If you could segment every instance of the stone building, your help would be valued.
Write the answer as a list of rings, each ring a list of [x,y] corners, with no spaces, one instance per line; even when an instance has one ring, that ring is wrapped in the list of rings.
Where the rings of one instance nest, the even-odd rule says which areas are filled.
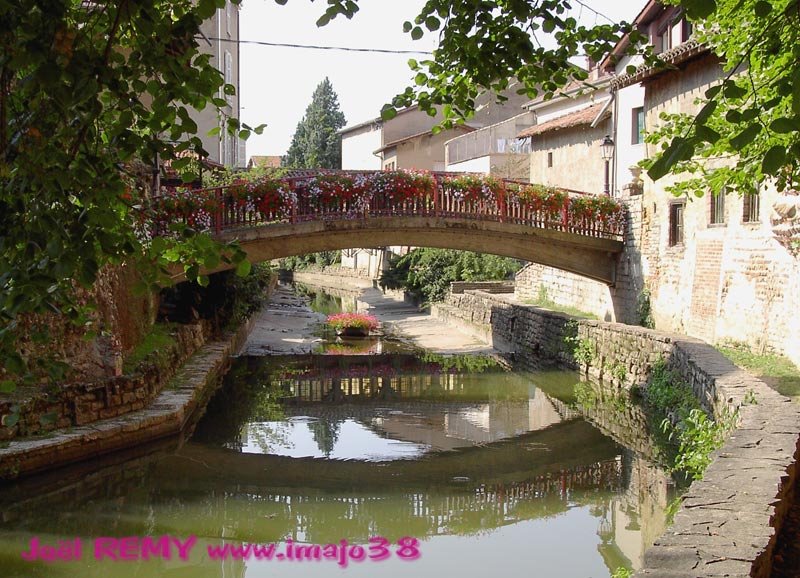
[[[800,206],[796,196],[779,194],[766,184],[745,195],[735,191],[716,196],[709,193],[699,198],[675,198],[666,188],[682,175],[669,175],[655,182],[643,175],[641,180],[627,174],[622,164],[656,153],[655,145],[643,144],[632,130],[657,129],[661,112],[695,114],[699,109],[695,100],[721,79],[722,69],[716,57],[705,47],[690,39],[691,29],[678,10],[650,0],[635,21],[640,30],[645,31],[670,68],[639,67],[633,74],[623,74],[625,60],[617,61],[615,77],[611,81],[611,94],[615,101],[612,130],[616,140],[613,191],[627,201],[632,212],[626,250],[619,265],[617,286],[613,288],[533,264],[519,275],[518,295],[528,299],[545,290],[549,299],[589,311],[605,319],[634,323],[641,321],[639,305],[648,302],[656,328],[683,333],[715,343],[740,342],[759,351],[776,350],[800,364],[800,317],[794,314],[800,304],[800,264],[795,249],[800,243],[800,229],[796,221]],[[636,92],[631,99],[631,89],[639,90],[642,97],[641,114],[636,107]],[[572,174],[565,171],[562,183],[571,182]]]

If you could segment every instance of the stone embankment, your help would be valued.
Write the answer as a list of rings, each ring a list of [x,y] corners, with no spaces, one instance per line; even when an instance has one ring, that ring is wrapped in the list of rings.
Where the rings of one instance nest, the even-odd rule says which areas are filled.
[[[434,315],[484,338],[498,348],[514,356],[520,364],[536,367],[546,363],[575,367],[574,343],[583,344],[585,362],[581,369],[611,388],[645,387],[653,364],[662,359],[688,382],[705,408],[718,419],[735,412],[739,423],[722,448],[715,453],[703,479],[692,483],[670,528],[645,554],[643,568],[636,577],[689,578],[704,577],[769,578],[776,539],[794,497],[800,426],[800,408],[756,378],[735,366],[706,342],[633,326],[573,318],[567,315],[516,303],[513,298],[476,291],[448,295],[446,302],[433,308]]]
[[[242,323],[238,329],[215,336],[212,325],[206,321],[176,326],[169,351],[160,351],[156,362],[141,364],[136,372],[92,383],[70,384],[54,392],[20,391],[15,394],[21,399],[4,400],[0,405],[0,415],[14,407],[20,418],[13,427],[0,427],[0,440],[6,439],[0,447],[0,480],[28,475],[180,433],[198,416],[228,368],[231,358],[239,353],[256,322],[257,314]]]

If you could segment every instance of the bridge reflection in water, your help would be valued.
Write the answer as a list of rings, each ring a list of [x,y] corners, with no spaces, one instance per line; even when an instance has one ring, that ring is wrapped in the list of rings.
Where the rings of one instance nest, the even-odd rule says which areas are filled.
[[[56,565],[31,566],[18,558],[33,534],[53,541],[63,536],[199,535],[198,553],[205,545],[282,542],[289,538],[302,543],[326,544],[344,539],[361,544],[377,534],[393,541],[408,534],[422,540],[423,558],[410,566],[393,559],[376,567],[368,564],[348,567],[348,576],[403,576],[410,570],[424,577],[456,572],[461,576],[484,576],[489,569],[554,576],[603,576],[638,559],[646,546],[663,529],[663,506],[667,502],[666,476],[579,418],[569,406],[532,385],[531,377],[456,366],[449,361],[430,358],[413,363],[409,358],[371,356],[371,361],[339,358],[274,361],[266,376],[262,361],[241,360],[201,421],[191,442],[163,446],[142,457],[113,457],[116,463],[90,464],[9,486],[0,493],[0,565],[7,576],[59,576]],[[255,423],[280,423],[303,415],[308,422],[354,420],[376,435],[426,447],[415,459],[341,460],[247,452],[249,427]],[[278,575],[331,575],[334,565],[314,564],[275,567],[252,561],[214,561],[198,554],[187,563],[152,561],[109,566],[85,560],[79,575],[92,577],[175,576],[212,577]],[[276,391],[286,395],[281,404],[273,403]],[[377,373],[360,373],[365,362]]]

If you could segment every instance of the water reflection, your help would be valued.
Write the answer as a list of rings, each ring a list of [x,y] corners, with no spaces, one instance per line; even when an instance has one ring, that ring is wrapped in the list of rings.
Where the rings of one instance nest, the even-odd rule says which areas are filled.
[[[349,576],[438,576],[456,571],[460,577],[484,577],[488,572],[563,577],[608,577],[618,566],[639,566],[643,550],[663,529],[670,484],[662,471],[584,421],[562,396],[574,376],[512,373],[490,360],[391,355],[238,360],[189,441],[164,442],[143,455],[107,457],[108,463],[85,464],[1,488],[0,495],[0,566],[3,576],[192,577],[328,576],[344,571]],[[250,560],[212,560],[206,546],[277,543],[283,549],[288,538],[299,544],[365,543],[377,534],[394,543],[405,535],[419,539],[422,558],[410,563],[394,557],[382,563],[355,563],[340,571],[336,563],[284,563]],[[20,555],[34,535],[49,542],[76,536],[198,536],[198,544],[188,560],[97,561],[89,554],[77,563],[50,564],[23,562]]]

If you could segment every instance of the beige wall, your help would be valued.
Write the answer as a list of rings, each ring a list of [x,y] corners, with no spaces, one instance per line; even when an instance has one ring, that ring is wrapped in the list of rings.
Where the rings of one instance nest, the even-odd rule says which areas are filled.
[[[435,135],[427,133],[401,143],[384,153],[384,168],[393,161],[396,163],[395,168],[415,169],[437,171],[443,171],[445,164],[445,150],[444,143],[463,132],[457,129],[449,129]]]
[[[190,113],[198,126],[198,135],[201,139],[210,159],[220,163],[232,166],[244,166],[246,161],[243,154],[239,154],[238,138],[224,135],[209,136],[207,132],[220,125],[219,113],[215,107],[208,106],[201,111],[190,109]],[[211,62],[224,76],[226,67],[226,52],[230,54],[231,69],[229,82],[237,87],[237,94],[227,97],[228,105],[222,108],[222,113],[225,118],[239,118],[239,50],[236,42],[226,42],[201,38],[199,42],[201,51],[212,55]],[[201,31],[208,38],[239,39],[239,6],[228,1],[226,8],[218,9],[213,17],[202,23]],[[223,141],[227,138],[227,144]]]
[[[530,161],[530,182],[551,185],[597,194],[603,193],[605,164],[601,156],[599,143],[610,130],[610,120],[605,120],[595,128],[586,125],[546,132],[532,137]],[[548,153],[553,153],[553,167],[547,167]]]
[[[776,240],[769,217],[776,195],[774,190],[762,190],[759,222],[742,223],[743,199],[734,192],[725,196],[725,225],[709,225],[711,195],[686,201],[684,243],[674,246],[669,245],[669,205],[676,200],[664,188],[682,176],[669,175],[655,183],[644,177],[642,263],[645,282],[651,292],[656,328],[685,333],[715,343],[732,341],[743,342],[760,350],[775,349],[800,362],[800,317],[794,314],[800,306],[800,262]],[[714,60],[707,58],[688,64],[682,74],[667,74],[647,85],[645,104],[648,126],[657,127],[660,112],[696,112],[695,99],[720,77],[720,69]],[[654,154],[651,144],[647,153]]]

